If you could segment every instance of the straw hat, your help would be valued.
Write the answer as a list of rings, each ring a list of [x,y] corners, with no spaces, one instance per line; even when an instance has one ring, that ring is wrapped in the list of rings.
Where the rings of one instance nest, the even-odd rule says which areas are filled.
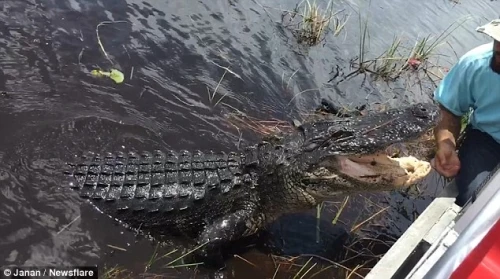
[[[496,19],[482,26],[476,28],[476,31],[487,35],[493,38],[494,40],[499,41],[500,41],[500,19]]]

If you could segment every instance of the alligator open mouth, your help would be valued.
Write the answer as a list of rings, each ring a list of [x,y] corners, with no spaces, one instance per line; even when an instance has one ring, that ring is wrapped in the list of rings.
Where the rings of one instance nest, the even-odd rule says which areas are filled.
[[[307,175],[308,180],[317,181],[331,180],[333,184],[339,185],[337,190],[349,190],[345,188],[350,188],[354,190],[356,185],[367,185],[374,190],[391,190],[401,188],[405,188],[415,184],[424,179],[431,172],[431,166],[429,162],[409,156],[394,158],[388,155],[384,151],[379,153],[360,155],[337,155],[329,156],[320,163],[315,170]],[[370,190],[363,187],[359,191]],[[346,184],[344,188],[340,184]]]
[[[337,156],[337,172],[361,182],[373,184],[387,184],[392,187],[406,187],[414,184],[418,182],[428,175],[431,170],[430,162],[420,160],[412,156],[396,158],[393,158],[385,154],[373,154],[375,155],[351,156]]]

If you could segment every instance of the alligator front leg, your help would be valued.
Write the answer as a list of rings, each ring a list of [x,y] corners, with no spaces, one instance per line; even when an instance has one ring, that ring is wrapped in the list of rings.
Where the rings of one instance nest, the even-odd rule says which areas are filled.
[[[200,249],[197,255],[204,262],[209,265],[222,269],[225,267],[223,253],[223,249],[229,246],[232,241],[248,236],[252,235],[257,232],[259,227],[258,223],[264,221],[256,212],[256,206],[253,204],[247,204],[241,209],[236,211],[213,222],[207,226],[205,228],[199,236],[197,240],[198,244],[203,245]]]

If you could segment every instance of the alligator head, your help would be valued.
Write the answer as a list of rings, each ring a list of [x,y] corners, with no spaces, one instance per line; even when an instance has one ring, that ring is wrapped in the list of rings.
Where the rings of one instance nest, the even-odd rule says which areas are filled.
[[[301,180],[301,184],[305,191],[317,199],[323,199],[338,194],[338,192],[382,190],[391,190],[407,187],[415,184],[427,176],[431,169],[430,163],[412,156],[395,158],[389,155],[386,151],[390,145],[414,141],[429,132],[432,128],[438,115],[438,108],[433,104],[426,104],[420,103],[408,107],[391,109],[384,112],[374,112],[364,116],[344,119],[319,121],[301,126],[303,140],[300,152],[296,156],[295,160],[300,164]]]

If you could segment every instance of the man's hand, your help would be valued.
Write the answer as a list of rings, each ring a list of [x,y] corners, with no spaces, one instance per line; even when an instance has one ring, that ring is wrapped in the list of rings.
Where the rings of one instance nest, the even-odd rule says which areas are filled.
[[[434,130],[434,133],[437,146],[437,151],[435,157],[431,162],[432,167],[435,168],[438,173],[448,178],[454,177],[458,172],[460,168],[460,161],[456,152],[456,140],[459,136],[461,125],[460,117],[453,114],[444,107],[440,105],[441,118]]]
[[[436,171],[442,175],[448,178],[453,177],[457,174],[460,168],[460,161],[456,152],[454,144],[448,141],[443,141],[438,143],[438,149],[432,164]]]

